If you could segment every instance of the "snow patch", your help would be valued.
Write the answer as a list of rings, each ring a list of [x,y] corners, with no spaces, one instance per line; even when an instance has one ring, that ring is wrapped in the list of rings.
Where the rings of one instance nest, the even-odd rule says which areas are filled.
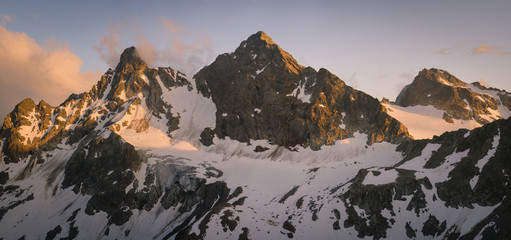
[[[386,170],[381,169],[379,170],[370,170],[364,179],[362,183],[362,184],[367,185],[371,184],[374,185],[381,185],[395,182],[398,176],[398,172],[394,169]],[[373,172],[373,171],[377,171],[378,172]]]
[[[258,75],[265,70],[266,67],[270,65],[271,62],[268,63],[268,64],[263,67],[263,68],[256,71],[256,75]]]
[[[492,146],[484,157],[478,160],[475,166],[479,169],[479,173],[481,173],[483,168],[488,162],[495,154],[500,140],[500,130],[499,128],[497,136],[496,134],[493,139]],[[475,175],[470,181],[470,184],[473,190],[478,181],[479,175]]]
[[[441,83],[448,86],[454,86],[444,78],[442,77],[437,77],[437,80]]]

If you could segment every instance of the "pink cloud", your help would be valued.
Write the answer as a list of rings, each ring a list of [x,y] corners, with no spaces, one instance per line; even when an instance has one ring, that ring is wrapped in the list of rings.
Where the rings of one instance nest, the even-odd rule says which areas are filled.
[[[467,45],[467,44],[471,42],[470,40],[464,40],[466,41],[462,41],[451,47],[443,48],[440,49],[433,52],[435,54],[445,55],[449,55],[453,53],[455,51],[462,48]]]
[[[495,49],[495,48],[490,46],[486,44],[482,45],[473,49],[472,53],[475,54],[500,54],[504,55],[509,54],[511,53],[504,51]]]
[[[14,21],[15,19],[14,15],[10,14],[4,14],[0,15],[0,26],[4,27],[8,24],[7,23]]]
[[[110,25],[105,34],[101,39],[99,44],[93,48],[100,54],[101,59],[107,63],[111,68],[114,68],[118,62],[121,51],[120,34],[125,27],[126,29],[125,24],[121,22],[116,22],[118,23]]]
[[[126,37],[131,35],[136,43],[137,49],[143,60],[147,62],[150,67],[163,66],[169,66],[183,72],[188,76],[191,76],[208,63],[213,57],[213,53],[211,40],[208,34],[203,33],[188,28],[183,24],[175,22],[163,17],[158,18],[162,33],[157,36],[163,38],[166,44],[161,47],[157,47],[149,39],[138,27],[138,18],[134,17],[123,22],[118,22],[110,26],[95,49],[100,55],[103,60],[111,67],[115,67],[118,62],[120,54],[126,46],[121,46],[120,36]]]
[[[181,24],[171,21],[164,17],[160,16],[159,19],[164,27],[165,32],[173,34],[174,33],[178,33],[182,31],[186,28],[185,27],[183,24]]]
[[[0,66],[0,83],[2,87],[0,89],[0,116],[1,120],[23,99],[29,97],[34,99],[35,101],[44,100],[54,106],[61,103],[64,100],[72,93],[78,93],[89,90],[92,86],[99,78],[101,72],[83,72],[79,69],[82,65],[82,60],[70,50],[66,44],[61,44],[53,40],[49,40],[45,46],[40,45],[33,39],[24,33],[10,31],[0,26]]]

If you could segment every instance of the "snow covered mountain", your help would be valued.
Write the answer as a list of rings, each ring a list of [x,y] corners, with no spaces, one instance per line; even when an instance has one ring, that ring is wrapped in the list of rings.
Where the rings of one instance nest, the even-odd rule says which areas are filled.
[[[439,135],[447,131],[453,131],[462,128],[473,129],[498,119],[505,119],[511,117],[511,93],[498,89],[482,85],[478,82],[468,84],[460,80],[446,71],[432,68],[434,69],[424,69],[417,75],[412,83],[404,87],[394,103],[385,102],[384,104],[390,115],[402,122],[408,129],[411,135],[416,139],[432,138],[435,135]]]
[[[29,99],[23,100],[5,120],[0,133],[0,238],[7,239],[271,239],[414,239],[502,239],[509,238],[510,194],[511,119],[494,121],[476,129],[449,132],[429,140],[412,140],[405,125],[389,115],[385,107],[374,98],[350,87],[328,71],[302,67],[263,32],[258,32],[242,42],[235,52],[221,55],[191,79],[173,68],[148,68],[133,46],[124,51],[116,68],[107,71],[89,92],[71,96],[59,106],[53,107],[41,101],[38,105]]]

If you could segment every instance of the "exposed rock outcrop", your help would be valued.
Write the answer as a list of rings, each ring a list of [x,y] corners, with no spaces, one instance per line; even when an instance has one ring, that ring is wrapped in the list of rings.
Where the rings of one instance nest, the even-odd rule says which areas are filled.
[[[4,163],[15,162],[41,151],[55,149],[56,145],[66,138],[68,143],[76,143],[98,126],[108,127],[115,123],[112,119],[118,114],[126,111],[132,105],[144,105],[148,113],[146,120],[154,117],[165,120],[168,124],[168,134],[177,128],[179,121],[179,116],[172,116],[170,104],[164,102],[162,95],[165,88],[187,86],[190,91],[192,86],[183,74],[169,67],[165,68],[148,68],[146,63],[141,59],[135,47],[130,47],[125,50],[120,57],[120,61],[115,70],[109,69],[92,88],[90,91],[79,94],[72,94],[59,106],[53,107],[43,101],[36,104],[30,99],[26,99],[19,103],[5,119],[0,132],[0,138],[6,143],[2,145],[3,159]],[[145,103],[141,103],[141,99],[145,99]]]
[[[482,90],[488,89],[478,84],[468,84],[460,80],[446,71],[433,68],[431,69],[425,69],[421,70],[412,83],[404,87],[396,99],[395,103],[400,106],[431,105],[440,110],[444,110],[446,114],[444,118],[447,122],[452,121],[452,118],[457,119],[468,120],[473,119],[479,123],[484,124],[500,118],[497,114],[500,105],[504,104],[509,110],[511,106],[509,102],[511,98],[505,91],[499,92],[499,97],[495,97],[490,94],[476,92],[473,88],[476,87]]]
[[[261,139],[266,139],[275,144],[290,147],[300,145],[317,149],[326,144],[332,144],[337,140],[349,137],[356,131],[369,134],[368,143],[385,141],[398,142],[409,137],[406,127],[387,114],[377,99],[346,85],[341,79],[324,69],[317,70],[299,65],[291,55],[283,50],[264,32],[258,32],[242,42],[234,52],[221,55],[210,65],[205,67],[194,76],[198,90],[206,97],[211,97],[217,108],[215,134],[220,138],[228,137],[244,142]],[[204,133],[203,144],[211,144],[211,128]]]

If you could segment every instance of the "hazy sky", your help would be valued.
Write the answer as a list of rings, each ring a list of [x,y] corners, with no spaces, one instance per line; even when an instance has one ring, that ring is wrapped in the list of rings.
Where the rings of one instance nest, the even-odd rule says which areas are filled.
[[[354,87],[379,98],[386,97],[393,101],[403,86],[411,82],[421,68],[440,68],[448,71],[467,83],[482,80],[495,87],[511,91],[511,1],[280,1],[189,1],[3,1],[0,5],[0,114],[2,119],[23,98],[30,97],[37,101],[43,99],[53,105],[59,104],[72,92],[79,93],[89,89],[109,67],[114,67],[123,49],[133,45],[137,47],[150,66],[172,66],[190,75],[213,61],[217,55],[235,50],[241,42],[257,31],[262,30],[303,65],[317,68],[326,68]]]

